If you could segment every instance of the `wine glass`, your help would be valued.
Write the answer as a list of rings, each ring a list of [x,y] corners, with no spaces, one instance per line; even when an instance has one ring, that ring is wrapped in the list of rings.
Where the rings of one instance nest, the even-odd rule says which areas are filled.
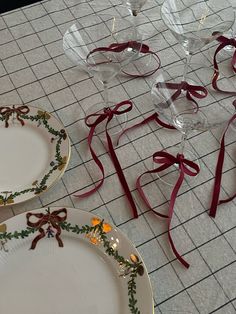
[[[220,93],[213,88],[211,83],[215,68],[203,66],[198,64],[191,64],[186,77],[187,81],[196,82],[196,85],[191,85],[182,80],[183,66],[185,65],[179,64],[170,67],[164,70],[161,70],[156,78],[151,90],[152,97],[156,112],[159,114],[160,118],[180,131],[182,135],[180,145],[168,147],[167,151],[173,155],[182,154],[189,160],[193,161],[199,165],[198,157],[197,153],[192,150],[186,148],[186,142],[188,137],[192,132],[196,131],[200,132],[223,126],[230,118],[236,112],[233,103],[235,96],[229,94],[227,95]],[[167,177],[167,172],[162,172],[162,181],[170,185],[175,185],[179,170],[178,165],[174,165],[169,171]],[[226,75],[222,72],[219,81],[219,86],[223,89],[229,91],[233,91],[234,87]]]
[[[235,51],[235,47],[231,45],[227,45],[217,53],[217,63],[220,62],[224,62],[228,63],[230,58],[231,60]],[[232,26],[223,36],[229,39],[234,39],[236,42],[236,22],[235,20]],[[216,49],[219,45],[221,43],[220,41],[210,47],[209,47],[208,51],[206,55],[210,60],[211,62],[214,61],[214,57]],[[229,0],[233,8],[235,15],[236,13],[236,2],[233,0]]]
[[[154,74],[160,67],[161,62],[158,56],[157,52],[160,48],[160,43],[156,37],[157,31],[153,23],[151,15],[157,16],[153,14],[153,10],[147,10],[148,14],[144,14],[141,10],[145,4],[146,4],[147,0],[122,0],[123,5],[127,8],[131,16],[130,18],[137,29],[142,38],[143,43],[148,45],[150,53],[146,53],[141,50],[134,60],[126,66],[123,72],[130,75],[134,77],[146,77]],[[156,7],[156,1],[155,4]]]
[[[235,47],[229,45],[225,47],[224,48],[219,54],[222,55],[223,59],[225,56],[226,58],[230,56],[232,57],[232,55],[235,49]],[[234,23],[227,33],[224,35],[228,38],[232,38],[236,40],[236,22],[234,22]],[[233,8],[234,12],[236,12],[236,4],[234,0],[229,0]]]
[[[151,38],[154,34],[158,34],[154,26],[153,25],[150,21],[150,19],[148,15],[142,13],[141,11],[144,5],[146,4],[147,0],[122,0],[123,5],[127,8],[130,14],[132,22],[138,30],[142,37],[145,41]]]
[[[162,19],[165,24],[184,49],[186,56],[186,61],[183,73],[183,81],[185,80],[192,55],[214,40],[221,35],[228,31],[232,26],[235,20],[234,11],[231,4],[226,0],[171,0],[165,0],[161,8],[161,13]]]
[[[140,12],[142,8],[147,1],[148,0],[123,0],[123,4],[126,5],[130,13],[133,17],[137,17],[137,16]],[[134,21],[136,24],[135,18]]]
[[[140,37],[137,43],[137,32],[135,28],[130,22],[123,18],[106,14],[92,14],[89,20],[81,18],[78,22],[72,25],[65,33],[63,39],[63,45],[64,51],[67,56],[75,65],[79,65],[89,73],[98,79],[103,85],[103,102],[93,105],[86,111],[86,116],[95,113],[103,113],[108,108],[112,108],[115,104],[108,99],[108,84],[138,53],[141,48]],[[125,114],[118,117],[116,115],[109,125],[113,133],[121,132],[122,126],[126,120]],[[105,129],[105,122],[99,124],[96,129],[96,133],[102,133]]]

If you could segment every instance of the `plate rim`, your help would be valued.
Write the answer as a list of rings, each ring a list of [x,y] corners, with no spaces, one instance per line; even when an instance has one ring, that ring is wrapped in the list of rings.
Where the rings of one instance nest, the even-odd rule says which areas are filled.
[[[65,207],[61,206],[44,206],[46,207],[35,208],[37,209],[28,210],[22,213],[19,213],[5,220],[0,222],[0,226],[6,224],[12,220],[16,220],[12,223],[17,224],[17,221],[18,217],[27,217],[27,213],[42,213],[50,209],[51,211],[55,211],[65,209],[69,212],[71,211],[72,213],[79,216],[80,212],[83,215],[87,216],[90,221],[92,217],[93,218],[99,218],[102,222],[107,219],[105,219],[98,214],[93,214],[92,212],[77,208],[66,206]],[[122,236],[125,241],[134,251],[134,253],[137,253],[139,257],[145,272],[146,272],[146,282],[147,282],[150,289],[150,295],[151,301],[150,308],[152,308],[152,312],[150,313],[145,313],[148,314],[154,314],[155,309],[154,306],[153,290],[150,278],[145,264],[143,259],[138,250],[132,242],[125,233],[114,224],[109,222],[109,224],[112,228],[114,233],[115,232],[116,232]],[[28,228],[27,223],[25,218],[25,229],[27,229]],[[82,225],[78,224],[79,228],[85,226],[85,224]],[[66,232],[66,230],[62,228],[61,227],[61,231]],[[14,231],[9,231],[13,233],[14,233],[15,229]],[[0,236],[2,232],[3,231],[0,231]],[[35,233],[31,233],[31,235],[34,234]],[[145,314],[143,313],[139,312],[141,313],[139,314]],[[26,237],[30,236],[30,234],[27,236]],[[129,312],[132,314],[132,311]],[[77,223],[74,224],[77,225]],[[76,235],[79,236],[79,234]]]
[[[51,188],[56,185],[61,178],[64,174],[67,168],[70,161],[71,155],[71,142],[67,131],[65,127],[59,119],[54,115],[48,111],[36,106],[19,104],[14,104],[16,105],[8,105],[0,106],[0,108],[5,107],[13,108],[18,107],[25,106],[31,109],[37,110],[44,113],[45,114],[49,114],[58,124],[65,132],[67,136],[65,141],[67,141],[67,158],[63,168],[51,183],[51,184],[47,186],[47,188],[43,190],[36,194],[32,194],[32,192],[28,193],[25,194],[30,196],[29,197],[22,200],[17,200],[17,197],[15,197],[16,203],[15,201],[11,203],[6,203],[0,204],[0,209],[1,211],[1,207],[5,207],[17,205],[28,201],[34,199],[45,192],[46,192]],[[0,123],[4,123],[4,120],[0,120]],[[49,163],[45,169],[49,169]],[[3,194],[2,191],[0,194]]]

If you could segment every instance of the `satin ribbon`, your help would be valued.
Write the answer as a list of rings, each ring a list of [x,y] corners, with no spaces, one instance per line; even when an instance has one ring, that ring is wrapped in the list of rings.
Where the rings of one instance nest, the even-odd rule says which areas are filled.
[[[23,119],[20,118],[20,116],[26,114],[30,111],[29,107],[22,105],[24,106],[21,106],[15,107],[14,104],[12,108],[8,107],[0,107],[0,113],[5,119],[5,127],[8,128],[9,126],[9,122],[8,122],[11,115],[16,114],[16,119],[20,122],[23,127],[24,123]]]
[[[130,127],[129,127],[122,131],[122,132],[119,136],[117,141],[117,145],[118,145],[121,137],[128,131],[134,129],[138,127],[146,124],[152,121],[154,121],[161,126],[168,129],[175,129],[175,127],[171,125],[167,124],[161,120],[160,119],[158,113],[154,112],[156,113],[152,114],[146,118],[142,121]]]
[[[140,51],[140,53],[147,54],[149,54],[153,56],[157,64],[157,65],[154,69],[147,72],[143,74],[133,74],[126,72],[128,71],[122,70],[122,74],[123,73],[127,75],[136,78],[140,78],[138,77],[144,78],[152,75],[159,69],[161,65],[161,61],[159,57],[156,53],[151,50],[150,49],[148,45],[144,44],[142,44]]]
[[[164,88],[174,90],[176,90],[172,96],[166,102],[165,106],[169,107],[173,101],[175,101],[180,95],[182,91],[186,91],[186,98],[194,103],[196,107],[196,110],[198,110],[198,104],[194,98],[200,99],[205,98],[208,94],[208,92],[206,88],[202,86],[188,84],[186,81],[181,81],[180,83],[164,82],[159,82],[156,84],[156,88]]]
[[[157,63],[157,67],[152,70],[148,71],[147,73],[141,74],[131,74],[123,70],[121,71],[125,74],[135,78],[142,77],[147,77],[153,75],[160,67],[161,63],[160,59],[156,53],[150,50],[149,46],[136,41],[127,41],[129,42],[121,43],[114,43],[110,45],[107,47],[99,47],[94,49],[90,52],[89,53],[86,58],[86,62],[91,66],[97,65],[105,63],[108,63],[109,61],[105,61],[100,63],[96,63],[94,64],[89,62],[88,60],[91,55],[97,52],[112,52],[119,53],[129,48],[139,51],[140,53],[153,55]],[[110,62],[114,62],[112,61],[110,59]]]
[[[214,66],[215,72],[214,70],[214,75],[212,81],[212,85],[215,90],[225,93],[233,95],[236,95],[236,92],[232,91],[226,91],[219,88],[217,83],[219,75],[220,75],[219,71],[219,67],[217,61],[217,54],[224,48],[229,45],[234,47],[235,49],[236,47],[236,41],[234,38],[230,38],[230,39],[224,36],[219,36],[216,40],[220,42],[220,44],[217,48],[214,54],[213,60]],[[231,61],[231,65],[234,72],[236,73],[236,50],[235,50]]]
[[[147,207],[151,210],[157,215],[163,218],[168,218],[168,238],[172,249],[174,254],[181,263],[188,269],[189,265],[182,257],[178,252],[173,242],[170,229],[171,229],[171,222],[174,211],[175,202],[180,188],[183,182],[185,175],[191,176],[192,177],[197,175],[200,170],[198,165],[193,162],[189,160],[185,159],[183,154],[177,154],[176,157],[166,152],[161,151],[157,152],[153,155],[153,161],[158,164],[161,164],[158,168],[151,170],[145,172],[139,176],[136,182],[136,187],[140,195]],[[179,176],[177,181],[172,191],[171,195],[169,208],[168,215],[161,214],[153,209],[150,204],[141,186],[141,180],[144,175],[149,174],[158,173],[166,169],[174,165],[179,165]]]
[[[94,188],[87,192],[80,194],[75,194],[76,197],[86,197],[97,191],[102,185],[104,181],[105,176],[104,175],[104,168],[96,153],[92,147],[92,140],[97,126],[104,121],[106,121],[105,130],[106,137],[109,151],[111,158],[124,191],[132,210],[134,218],[138,218],[138,212],[128,185],[124,175],[118,159],[114,150],[112,141],[110,136],[108,132],[108,126],[114,115],[121,115],[128,112],[132,110],[132,103],[127,100],[119,103],[113,109],[109,108],[105,108],[103,113],[95,113],[87,116],[85,120],[86,124],[90,129],[88,137],[88,143],[91,154],[93,159],[99,168],[102,174],[100,181]],[[92,122],[88,122],[92,119],[96,119]]]
[[[221,141],[219,154],[215,171],[215,179],[214,183],[212,200],[210,208],[209,214],[212,218],[216,216],[217,206],[221,204],[226,203],[232,200],[236,197],[236,193],[232,196],[228,198],[223,200],[219,200],[220,191],[221,185],[222,173],[224,161],[225,151],[225,137],[231,123],[235,121],[236,119],[236,114],[234,114],[228,122],[227,126],[223,134]],[[235,107],[236,109],[236,101],[235,99],[233,103]]]
[[[61,208],[63,209],[56,210],[51,213],[48,211],[46,214],[42,213],[35,213],[37,214],[31,213],[27,213],[26,216],[27,220],[27,224],[29,227],[36,228],[39,230],[40,234],[33,239],[30,249],[35,249],[36,246],[38,241],[46,236],[46,234],[43,228],[42,227],[46,224],[51,224],[54,229],[56,230],[56,234],[55,236],[57,240],[59,247],[63,247],[63,243],[60,237],[61,231],[61,229],[59,223],[60,223],[66,220],[67,216],[67,212],[66,208]],[[31,221],[32,216],[38,219],[38,221],[34,222]]]

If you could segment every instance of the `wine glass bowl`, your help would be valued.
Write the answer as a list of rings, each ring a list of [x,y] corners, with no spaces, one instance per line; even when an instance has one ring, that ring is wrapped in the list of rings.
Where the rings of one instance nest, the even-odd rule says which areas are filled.
[[[161,8],[161,13],[162,19],[165,24],[185,50],[186,54],[192,54],[200,49],[230,29],[235,21],[234,12],[231,5],[228,1],[216,0],[208,0],[204,1],[200,0],[189,0],[185,1],[179,0],[165,0]]]
[[[227,96],[224,94],[214,89],[212,85],[212,79],[214,75],[214,68],[211,66],[205,66],[198,64],[191,64],[190,69],[186,77],[188,82],[194,82],[195,85],[189,83],[190,89],[190,98],[187,94],[189,90],[181,89],[182,79],[182,73],[184,65],[178,64],[159,71],[151,90],[151,94],[155,108],[160,117],[168,123],[175,126],[177,129],[194,130],[204,131],[221,125],[229,120],[235,110],[233,104],[235,96],[228,94]],[[234,91],[235,87],[222,71],[219,80],[219,86],[224,89],[227,85],[227,91]],[[173,95],[178,89],[178,88],[172,89],[169,88],[169,83],[179,84],[179,94],[174,100]],[[193,96],[196,91],[198,95],[198,97]],[[198,87],[204,88],[205,92]],[[157,87],[159,84],[161,87]]]
[[[230,29],[234,22],[235,18],[235,14],[232,5],[226,0],[181,0],[165,0],[161,8],[161,13],[162,19],[165,24],[184,49],[186,56],[186,62],[183,71],[183,81],[185,79],[192,55],[199,50]]]
[[[234,23],[227,33],[225,35],[226,37],[236,39],[236,24],[234,21]],[[224,47],[224,48],[222,52],[223,58],[224,56],[224,52],[227,57],[227,55],[231,55],[232,57],[232,52],[234,52],[235,47],[231,46],[228,46]],[[229,1],[231,4],[233,8],[234,12],[236,12],[236,4],[234,0],[229,0]]]
[[[88,19],[81,19],[67,30],[63,38],[63,44],[64,52],[74,65],[79,66],[100,81],[103,85],[103,97],[104,101],[90,107],[86,112],[86,116],[95,113],[102,113],[108,108],[112,107],[116,104],[108,100],[108,84],[139,52],[142,45],[135,28],[130,22],[123,18],[106,14],[94,14]],[[115,124],[117,123],[121,126],[126,120],[125,116],[119,116],[119,119],[113,119]],[[102,132],[99,128],[104,130],[104,125],[101,124],[97,129]]]
[[[88,72],[96,77],[102,82],[110,80],[120,72],[121,68],[130,62],[130,61],[139,51],[128,47],[120,52],[115,52],[111,50],[100,49],[103,48],[107,48],[116,43],[121,44],[137,40],[137,33],[133,25],[128,21],[124,19],[104,14],[99,15],[95,14],[90,19],[91,23],[88,26],[88,23],[78,22],[72,25],[66,32],[63,38],[63,45],[64,51],[68,58],[76,65],[80,64],[85,67]]]

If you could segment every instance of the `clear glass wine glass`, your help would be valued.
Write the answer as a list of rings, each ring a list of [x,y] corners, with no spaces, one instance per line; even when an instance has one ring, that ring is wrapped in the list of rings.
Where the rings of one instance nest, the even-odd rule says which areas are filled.
[[[141,50],[133,61],[129,65],[125,67],[124,72],[133,76],[139,77],[152,75],[156,71],[160,68],[160,60],[156,52],[160,48],[160,44],[156,37],[158,33],[155,27],[151,21],[149,15],[142,12],[142,7],[146,4],[147,0],[122,0],[123,6],[119,6],[119,11],[123,13],[124,6],[129,12],[131,16],[129,18],[135,26],[142,38],[144,44],[148,45],[150,51],[155,52],[156,55],[149,53],[145,53]],[[150,14],[151,10],[146,10]]]
[[[148,0],[123,0],[124,5],[126,5],[130,13],[133,17],[135,17],[140,13],[142,8],[147,1]],[[136,24],[135,18],[134,20],[134,24]]]
[[[188,159],[195,162],[199,165],[197,153],[191,149],[186,149],[186,142],[189,135],[196,131],[200,132],[223,126],[235,112],[233,104],[234,96],[222,94],[213,89],[211,82],[214,74],[214,67],[207,67],[197,64],[191,64],[186,77],[188,81],[193,81],[197,83],[197,88],[193,87],[193,89],[189,88],[184,90],[181,86],[183,69],[184,65],[180,64],[169,67],[164,70],[160,70],[151,89],[151,94],[156,111],[162,120],[176,127],[182,133],[180,145],[170,147],[165,150],[173,155],[182,154]],[[168,172],[162,172],[162,180],[169,185],[175,185],[178,174],[178,165],[174,165]],[[229,78],[222,72],[219,81],[219,86],[228,91],[232,91],[235,89]],[[195,96],[194,92],[197,92],[202,99]],[[175,84],[173,90],[169,84]],[[206,93],[203,95],[202,87],[205,89]],[[177,91],[179,90],[178,97],[175,97]],[[179,85],[179,89],[175,86]],[[188,91],[191,94],[187,95]]]
[[[103,85],[103,102],[93,105],[86,111],[86,116],[93,113],[101,113],[108,108],[112,108],[115,104],[108,99],[108,84],[121,70],[125,66],[138,54],[141,47],[140,37],[137,44],[137,32],[134,26],[130,22],[123,18],[106,14],[92,14],[89,19],[81,19],[67,30],[63,38],[63,45],[64,51],[67,56],[74,64],[79,66],[98,79]],[[126,119],[125,115],[121,115],[113,118],[110,124],[111,132],[116,133],[120,131]],[[99,125],[96,129],[97,134],[104,132],[105,123]]]
[[[185,79],[192,55],[214,40],[219,36],[227,32],[232,26],[235,20],[234,11],[231,4],[226,0],[165,0],[161,8],[161,12],[162,20],[178,41],[182,46],[186,54],[186,61],[183,73],[183,81]]]
[[[235,50],[235,47],[231,45],[226,45],[218,54],[217,59],[220,61],[228,60],[228,59],[233,57],[233,54]],[[231,28],[228,31],[224,36],[231,39],[231,38],[236,40],[236,21],[235,21]],[[232,6],[235,13],[236,13],[236,4],[235,0],[229,0]],[[215,49],[213,50],[211,50],[211,61],[214,55]]]

